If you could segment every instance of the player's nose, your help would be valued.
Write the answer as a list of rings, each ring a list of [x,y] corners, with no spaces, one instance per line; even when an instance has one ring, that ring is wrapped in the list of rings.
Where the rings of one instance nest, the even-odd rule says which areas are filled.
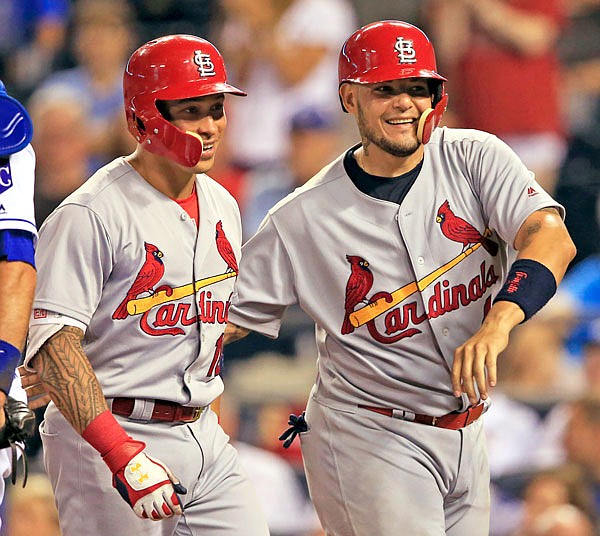
[[[392,102],[393,107],[402,110],[406,110],[413,106],[413,100],[408,92],[402,91],[393,97]]]

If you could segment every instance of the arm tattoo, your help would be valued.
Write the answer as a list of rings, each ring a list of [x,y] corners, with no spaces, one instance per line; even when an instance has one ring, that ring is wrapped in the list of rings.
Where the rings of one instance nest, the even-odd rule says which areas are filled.
[[[64,416],[80,435],[94,418],[108,408],[99,383],[84,351],[81,343],[84,334],[81,329],[65,325],[61,330],[46,341],[39,351],[35,362],[40,378],[55,404]]]
[[[539,232],[542,227],[542,221],[533,221],[525,226],[523,229],[524,233],[523,242],[521,249],[530,245],[535,234]],[[558,210],[554,207],[548,207],[537,210],[537,212],[544,212],[559,215]]]

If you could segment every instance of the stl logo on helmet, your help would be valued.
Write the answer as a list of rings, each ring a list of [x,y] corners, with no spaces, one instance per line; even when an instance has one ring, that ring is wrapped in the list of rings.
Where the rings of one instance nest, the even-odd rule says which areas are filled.
[[[402,36],[398,36],[394,47],[398,54],[399,63],[416,63],[416,52],[413,46],[413,40],[405,40]]]
[[[204,53],[200,50],[196,50],[194,56],[194,63],[198,66],[198,70],[201,77],[207,77],[216,75],[214,64],[211,59],[210,54]]]

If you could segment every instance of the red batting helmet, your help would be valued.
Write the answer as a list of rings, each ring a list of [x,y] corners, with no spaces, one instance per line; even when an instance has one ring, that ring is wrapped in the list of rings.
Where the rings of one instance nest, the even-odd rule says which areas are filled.
[[[338,68],[339,84],[348,83],[368,84],[407,78],[430,78],[433,96],[433,108],[423,113],[419,126],[418,135],[426,144],[433,130],[439,123],[446,108],[448,97],[444,90],[445,78],[438,74],[433,46],[427,36],[418,28],[408,23],[394,20],[387,20],[369,24],[358,30],[347,39],[340,52]]]
[[[189,35],[171,35],[150,41],[136,50],[131,56],[125,69],[123,85],[126,116],[129,131],[146,150],[164,156],[186,167],[194,167],[200,159],[202,152],[202,142],[198,137],[180,130],[162,116],[156,105],[156,100],[175,100],[224,93],[246,96],[245,92],[227,83],[227,76],[223,59],[217,48],[208,41],[198,37]]]

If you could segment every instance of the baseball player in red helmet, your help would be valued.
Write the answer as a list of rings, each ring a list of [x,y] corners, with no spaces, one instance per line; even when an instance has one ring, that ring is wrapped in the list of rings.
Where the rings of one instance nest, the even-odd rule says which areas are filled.
[[[219,372],[223,334],[240,255],[241,227],[238,206],[230,194],[206,174],[211,169],[226,128],[225,101],[228,95],[245,96],[244,92],[228,84],[222,56],[210,42],[192,35],[172,35],[148,42],[133,53],[124,72],[125,111],[130,132],[139,143],[134,153],[103,166],[49,216],[41,230],[36,256],[39,272],[26,364],[34,368],[51,398],[41,428],[45,466],[54,488],[62,535],[233,535],[265,536],[269,532],[254,493],[239,465],[237,455],[209,405],[224,391]]]
[[[433,47],[421,29],[398,20],[368,24],[348,37],[339,55],[339,94],[343,109],[355,119],[361,140],[269,211],[257,233],[245,244],[225,338],[230,341],[253,330],[277,338],[285,308],[297,302],[315,322],[319,372],[304,415],[290,417],[291,428],[281,437],[289,443],[299,432],[310,493],[326,533],[332,536],[449,535],[487,536],[489,528],[489,471],[481,416],[490,404],[490,388],[496,384],[496,363],[513,327],[534,315],[552,296],[574,254],[574,246],[563,223],[564,211],[540,186],[514,153],[495,136],[481,131],[452,129],[440,126],[447,99],[443,77],[437,71]]]

